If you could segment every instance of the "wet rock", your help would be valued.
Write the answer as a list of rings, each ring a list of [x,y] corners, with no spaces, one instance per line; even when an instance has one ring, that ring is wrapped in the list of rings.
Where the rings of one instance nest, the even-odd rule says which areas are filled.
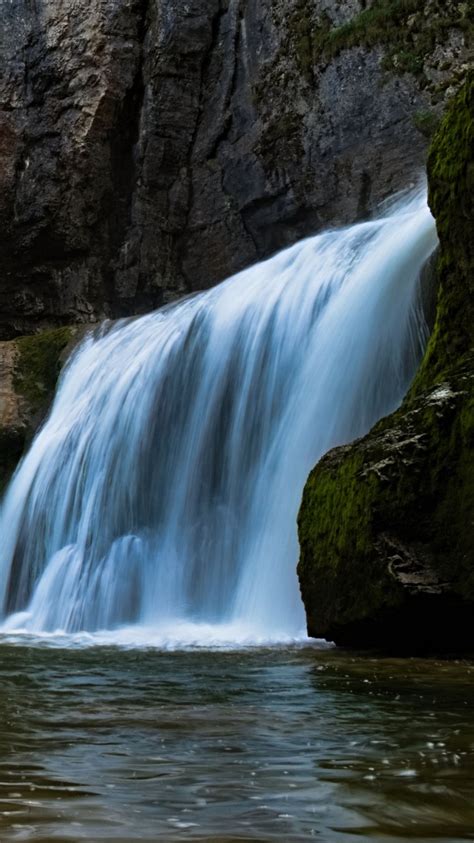
[[[300,555],[299,575],[310,635],[328,637],[343,645],[379,647],[409,651],[474,650],[472,619],[474,608],[474,252],[472,233],[474,218],[474,78],[471,74],[450,108],[433,144],[429,160],[430,201],[437,221],[440,244],[437,271],[440,281],[434,330],[422,366],[401,409],[379,423],[365,438],[329,453],[314,469],[306,486],[299,518]]]
[[[25,447],[46,416],[50,405],[61,368],[74,347],[82,338],[85,332],[84,328],[71,326],[44,331],[37,334],[0,342],[0,492],[3,490],[23,453]]]

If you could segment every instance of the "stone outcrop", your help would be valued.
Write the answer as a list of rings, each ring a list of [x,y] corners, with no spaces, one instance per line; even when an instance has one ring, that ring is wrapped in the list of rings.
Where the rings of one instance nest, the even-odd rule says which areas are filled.
[[[24,449],[37,429],[44,419],[53,396],[60,369],[78,341],[84,336],[84,327],[63,327],[48,330],[36,335],[23,337],[8,341],[0,341],[0,493],[2,492],[23,453]]]
[[[410,650],[474,650],[474,362],[474,77],[472,73],[453,102],[431,148],[428,167],[431,206],[437,221],[440,245],[437,269],[440,282],[435,326],[422,366],[405,401],[396,413],[378,423],[368,437],[328,453],[314,469],[305,488],[299,519],[301,553],[298,571],[311,635],[330,638],[341,644]]]
[[[428,135],[465,71],[472,14],[469,3],[446,0],[196,0],[19,0],[2,4],[0,27],[0,212],[1,228],[0,339],[10,339],[39,329],[146,311],[176,296],[214,284],[227,275],[322,226],[366,217],[380,200],[417,178],[424,164]]]

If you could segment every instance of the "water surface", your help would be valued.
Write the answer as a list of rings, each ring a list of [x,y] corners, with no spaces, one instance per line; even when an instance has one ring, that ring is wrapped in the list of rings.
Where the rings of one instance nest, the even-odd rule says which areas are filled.
[[[116,648],[64,649],[4,644],[0,647],[0,801],[0,841],[13,841],[160,841],[220,841],[336,841],[454,841],[474,839],[474,665],[467,661],[391,660],[307,647],[229,652],[130,650]]]

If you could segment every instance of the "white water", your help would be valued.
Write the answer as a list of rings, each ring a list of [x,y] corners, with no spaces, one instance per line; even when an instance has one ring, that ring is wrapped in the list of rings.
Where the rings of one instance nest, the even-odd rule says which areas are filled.
[[[315,462],[329,448],[364,434],[377,419],[398,406],[414,373],[427,336],[419,301],[419,272],[437,243],[434,224],[423,196],[415,196],[395,208],[383,219],[312,237],[208,291],[140,319],[119,323],[84,341],[65,369],[50,416],[12,480],[1,512],[0,599],[4,633],[49,635],[53,632],[96,634],[97,640],[177,645],[266,643],[304,638],[305,621],[296,576],[297,548],[296,519],[304,483]]]

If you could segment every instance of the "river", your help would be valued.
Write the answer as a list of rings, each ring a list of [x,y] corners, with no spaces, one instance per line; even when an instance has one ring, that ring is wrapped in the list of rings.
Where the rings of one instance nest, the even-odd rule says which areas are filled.
[[[0,647],[1,715],[1,784],[0,841],[56,842],[203,841],[217,843],[321,840],[325,843],[359,841],[453,841],[474,840],[474,664],[468,661],[402,660],[355,654],[312,646],[225,651],[193,649],[175,652],[99,647],[36,646],[34,638],[15,645],[5,642]]]

